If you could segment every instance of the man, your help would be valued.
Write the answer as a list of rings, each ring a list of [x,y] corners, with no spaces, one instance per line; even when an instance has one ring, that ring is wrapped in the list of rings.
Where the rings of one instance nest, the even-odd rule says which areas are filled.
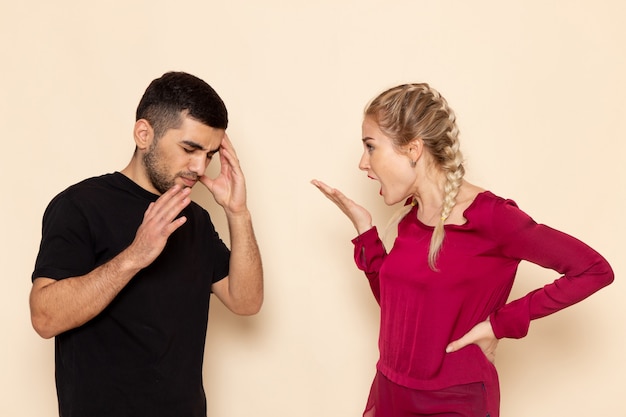
[[[55,337],[56,384],[61,417],[135,416],[206,417],[206,401],[202,381],[202,366],[210,294],[214,293],[234,314],[253,315],[261,308],[263,296],[263,277],[261,261],[246,201],[245,180],[234,149],[225,131],[228,121],[225,105],[215,91],[204,81],[187,73],[169,72],[149,85],[138,106],[134,134],[136,148],[128,166],[121,171],[85,180],[68,188],[53,199],[44,215],[41,247],[36,262],[30,299],[31,317],[34,328],[44,338]],[[225,211],[231,239],[230,251],[221,241],[206,211],[190,200],[191,188],[198,182],[202,183]],[[219,151],[221,172],[214,180],[203,175],[211,159]]]

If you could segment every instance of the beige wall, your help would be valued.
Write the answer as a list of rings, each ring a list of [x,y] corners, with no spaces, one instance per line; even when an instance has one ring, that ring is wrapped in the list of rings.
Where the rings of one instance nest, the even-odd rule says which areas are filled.
[[[184,70],[201,76],[215,87],[229,106],[232,121],[229,129],[248,178],[250,203],[266,269],[266,304],[261,314],[253,318],[234,317],[216,302],[212,307],[206,357],[205,376],[210,416],[358,416],[364,404],[375,366],[378,310],[361,273],[353,266],[350,240],[354,233],[348,221],[307,182],[317,177],[339,187],[372,210],[378,225],[392,212],[377,195],[377,187],[356,169],[360,153],[360,113],[367,100],[384,88],[404,81],[427,81],[440,90],[457,112],[470,180],[514,200],[538,221],[575,235],[603,253],[613,265],[618,279],[612,286],[573,308],[534,323],[527,339],[501,342],[497,362],[501,373],[503,417],[626,415],[623,382],[626,335],[623,273],[626,266],[623,245],[626,180],[624,128],[626,113],[626,54],[625,3],[620,0],[572,1],[385,1],[375,0],[316,1],[113,1],[109,2],[0,0],[0,167],[3,181],[0,250],[4,286],[0,294],[0,416],[49,417],[57,415],[53,376],[53,341],[39,339],[30,327],[27,299],[43,209],[54,195],[79,179],[124,168],[133,149],[131,133],[135,105],[148,82],[169,69]],[[518,296],[556,278],[555,273],[524,264],[514,291]],[[197,200],[215,213],[218,229],[225,233],[224,220],[205,190],[194,190]]]

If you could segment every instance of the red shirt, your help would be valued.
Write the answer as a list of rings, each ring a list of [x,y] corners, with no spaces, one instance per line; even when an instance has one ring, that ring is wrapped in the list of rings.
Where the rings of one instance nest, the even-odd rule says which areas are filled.
[[[381,310],[381,320],[379,340],[380,358],[376,368],[394,382],[413,389],[439,389],[454,385],[482,381],[489,388],[498,390],[496,370],[475,344],[448,355],[444,349],[451,342],[461,337],[479,322],[490,319],[496,337],[520,338],[526,335],[531,320],[548,315],[582,300],[613,281],[613,271],[605,259],[587,245],[568,235],[535,222],[512,201],[503,199],[487,191],[479,194],[465,212],[465,225],[445,225],[445,236],[437,264],[438,272],[431,270],[427,260],[431,236],[434,228],[423,224],[417,218],[418,207],[413,207],[398,225],[398,237],[388,255],[374,227],[353,240],[357,266],[365,272]],[[507,303],[518,266],[522,259],[557,271],[561,277],[517,300]]]

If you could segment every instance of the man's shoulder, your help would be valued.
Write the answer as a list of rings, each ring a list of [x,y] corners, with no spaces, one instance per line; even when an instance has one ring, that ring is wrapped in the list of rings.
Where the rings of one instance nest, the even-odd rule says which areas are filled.
[[[129,189],[131,186],[128,179],[122,174],[118,172],[115,172],[87,178],[71,185],[59,193],[57,197],[65,195],[69,197],[80,196],[91,193],[100,193],[109,190]]]
[[[119,187],[120,179],[118,178],[119,173],[110,173],[84,179],[76,183],[69,186],[59,193],[51,200],[50,205],[63,201],[69,201],[76,204],[82,205],[81,202],[85,203],[89,201],[102,200],[110,197],[112,191]]]
[[[106,187],[111,185],[116,182],[115,177],[120,174],[116,173],[110,173],[97,176],[89,177],[69,186],[65,191],[72,190],[76,190],[87,189],[95,187]]]

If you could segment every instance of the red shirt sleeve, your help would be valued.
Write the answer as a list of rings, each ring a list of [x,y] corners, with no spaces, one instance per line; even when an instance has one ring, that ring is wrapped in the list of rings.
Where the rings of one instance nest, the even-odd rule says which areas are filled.
[[[533,291],[521,298],[510,302],[491,314],[490,319],[496,337],[520,338],[526,335],[531,320],[546,316],[576,303],[584,299],[613,281],[614,275],[610,265],[601,255],[584,243],[573,237],[544,225],[538,224],[526,214],[511,200],[500,200],[500,204],[495,204],[493,211],[492,232],[501,243],[500,250],[504,256],[527,261],[556,271],[562,276],[553,282]]]
[[[364,271],[376,300],[379,304],[380,302],[379,270],[387,254],[383,244],[378,234],[375,226],[353,239],[352,242],[354,245],[354,256],[357,267],[361,270]]]

